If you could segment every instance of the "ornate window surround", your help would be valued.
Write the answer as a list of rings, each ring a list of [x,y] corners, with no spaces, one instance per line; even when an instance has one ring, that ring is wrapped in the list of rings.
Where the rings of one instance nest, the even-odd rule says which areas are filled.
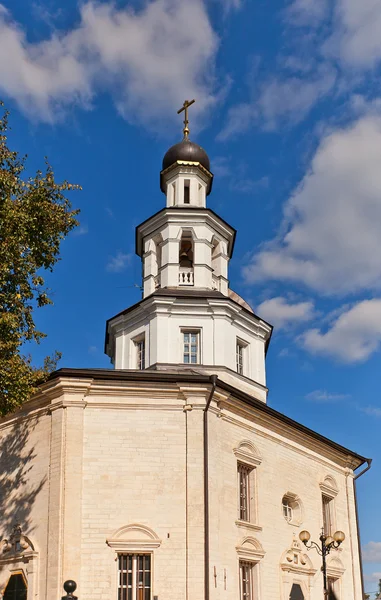
[[[336,514],[335,499],[339,492],[339,489],[336,481],[332,475],[326,475],[323,480],[319,484],[320,489],[322,497],[322,502],[324,505],[324,498],[329,500],[328,505],[322,508],[323,511],[328,510],[329,512],[327,518],[329,518],[330,526],[331,531],[328,532],[331,534],[336,530]]]
[[[254,577],[253,582],[254,587],[252,591],[254,595],[253,600],[262,597],[260,593],[260,562],[265,554],[263,547],[257,539],[250,536],[245,536],[236,547],[236,549],[238,560],[238,570],[242,562],[251,563]]]
[[[339,492],[339,489],[335,479],[331,476],[327,475],[319,484],[319,486],[323,495],[333,499],[336,497]]]
[[[24,578],[26,582],[28,590],[28,597],[33,598],[37,597],[38,591],[38,570],[39,554],[29,537],[23,534],[20,524],[16,524],[13,528],[10,536],[0,541],[0,568],[2,575],[0,586],[0,596],[2,597],[10,576],[20,573]]]
[[[301,544],[294,534],[292,543],[289,549],[284,552],[281,558],[280,565],[282,576],[282,600],[288,600],[290,595],[291,588],[294,583],[300,585],[306,600],[310,600],[310,591],[313,584],[313,577],[318,570],[313,567],[313,563],[307,554],[303,553]]]
[[[251,477],[252,481],[253,506],[251,508],[251,521],[243,521],[238,518],[235,522],[238,527],[255,530],[262,530],[262,527],[258,525],[258,472],[257,467],[262,463],[262,458],[256,446],[250,440],[242,440],[237,447],[233,448],[233,452],[237,460],[237,465],[239,463],[246,465],[252,469]],[[237,486],[237,494],[239,495],[239,486]],[[237,501],[239,507],[239,496]]]
[[[117,598],[118,590],[118,554],[151,554],[151,594],[153,594],[155,578],[154,550],[160,547],[162,541],[154,531],[146,525],[138,523],[134,523],[118,528],[105,542],[113,552],[113,557],[114,567],[112,571],[111,584],[111,598]]]
[[[304,514],[303,505],[298,495],[289,491],[287,491],[282,498],[282,514],[283,518],[285,518],[283,514],[283,501],[286,500],[288,501],[292,509],[292,519],[289,521],[285,519],[288,524],[296,527],[300,526],[303,521]]]

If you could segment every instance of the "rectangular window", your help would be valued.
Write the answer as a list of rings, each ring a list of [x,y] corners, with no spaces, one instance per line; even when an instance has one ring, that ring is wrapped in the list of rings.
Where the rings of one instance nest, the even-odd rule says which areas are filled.
[[[236,343],[236,369],[237,373],[243,375],[244,371],[244,360],[245,346],[241,341],[237,340]]]
[[[240,575],[240,600],[254,600],[254,566],[252,563],[244,561],[240,561],[239,565]]]
[[[240,463],[239,462],[237,467],[238,471],[238,476],[239,498],[239,519],[245,521],[249,522],[252,516],[251,503],[251,497],[253,482],[252,480],[253,476],[253,467]]]
[[[199,339],[199,331],[183,331],[183,362],[186,364],[196,364],[200,362]]]
[[[118,557],[118,600],[151,600],[151,555],[147,554],[120,554]]]
[[[136,354],[136,369],[142,370],[145,369],[145,336],[144,336],[134,341],[134,342]]]
[[[332,534],[332,517],[333,503],[333,499],[327,496],[323,495],[322,498],[323,525],[324,532],[327,536]]]
[[[189,204],[190,202],[190,180],[185,180],[184,183],[184,202],[185,204]]]

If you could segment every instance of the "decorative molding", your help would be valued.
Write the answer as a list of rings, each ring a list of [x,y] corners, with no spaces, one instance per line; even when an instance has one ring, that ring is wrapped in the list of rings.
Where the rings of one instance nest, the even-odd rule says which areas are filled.
[[[19,557],[21,555],[26,551],[31,552],[35,552],[35,549],[30,539],[22,533],[21,525],[16,523],[13,527],[12,532],[8,539],[3,539],[0,543],[0,556],[15,556]]]
[[[331,498],[335,498],[338,494],[339,490],[336,480],[331,476],[326,476],[323,481],[319,484],[321,490],[324,495]]]
[[[161,545],[162,541],[152,529],[145,525],[135,523],[122,527],[115,531],[111,537],[106,540],[107,545],[117,551],[153,550]]]
[[[234,454],[239,461],[254,467],[258,466],[262,463],[262,458],[257,448],[251,441],[247,440],[243,440],[237,447],[233,449]]]
[[[283,553],[280,563],[281,571],[302,574],[310,576],[314,575],[318,571],[313,566],[311,559],[306,554],[302,552],[302,548],[301,544],[294,534],[291,547]]]
[[[345,571],[345,568],[340,558],[336,556],[332,557],[329,557],[328,561],[327,562],[327,575],[336,579],[341,578]]]
[[[262,546],[259,541],[255,538],[248,536],[243,538],[240,543],[236,546],[236,550],[238,555],[240,559],[255,562],[257,562],[263,558],[265,554],[265,552]]]
[[[240,521],[239,519],[235,521],[236,526],[241,528],[246,529],[257,531],[262,531],[263,529],[264,528],[256,524],[241,520]]]

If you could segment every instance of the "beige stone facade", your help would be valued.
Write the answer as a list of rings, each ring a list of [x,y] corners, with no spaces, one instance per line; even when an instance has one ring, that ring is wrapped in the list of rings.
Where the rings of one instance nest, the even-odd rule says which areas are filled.
[[[353,475],[366,459],[316,434],[268,407],[265,359],[273,327],[261,319],[240,296],[228,288],[228,264],[233,252],[235,230],[205,205],[213,180],[206,151],[185,138],[165,154],[160,187],[165,194],[167,206],[137,227],[136,249],[143,266],[143,299],[107,321],[105,350],[117,370],[58,370],[21,411],[0,420],[0,598],[12,575],[19,574],[20,585],[28,585],[28,600],[59,600],[64,580],[75,579],[80,600],[322,600],[323,588],[320,555],[303,547],[297,536],[305,528],[317,541],[324,521],[326,532],[344,531],[346,538],[342,546],[329,554],[327,571],[338,600],[362,600],[361,577]]]
[[[152,586],[150,597],[165,600],[205,600],[204,455],[204,409],[212,389],[209,375],[187,372],[62,371],[58,371],[21,413],[1,421],[1,536],[8,539],[16,522],[28,541],[25,548],[9,548],[4,541],[0,561],[0,587],[3,591],[11,573],[22,571],[28,582],[28,600],[56,600],[62,595],[62,582],[69,578],[77,580],[79,600],[116,600],[118,596],[118,553],[147,553],[152,555]],[[317,540],[322,524],[322,493],[332,492],[334,528],[343,530],[347,537],[341,548],[329,555],[329,573],[335,580],[340,599],[361,600],[360,572],[352,471],[362,463],[362,458],[297,425],[252,397],[218,379],[208,413],[209,574],[210,600],[239,599],[239,560],[248,561],[253,567],[254,600],[288,600],[293,582],[299,583],[306,600],[322,599],[321,559],[315,551],[307,552],[296,539],[301,529],[308,529]],[[237,485],[237,464],[247,464],[252,470],[250,523],[239,519],[239,491]],[[286,495],[295,500],[295,521],[287,522],[282,511],[282,498]]]

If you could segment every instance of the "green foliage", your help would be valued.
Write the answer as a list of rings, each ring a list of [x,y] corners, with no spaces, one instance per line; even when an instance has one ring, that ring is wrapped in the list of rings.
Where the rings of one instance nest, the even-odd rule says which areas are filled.
[[[78,223],[75,217],[79,211],[72,210],[71,204],[63,193],[80,187],[65,182],[59,184],[55,182],[53,170],[47,161],[45,172],[38,171],[34,177],[22,179],[26,159],[20,159],[17,152],[10,150],[7,145],[8,115],[6,111],[0,118],[0,415],[5,415],[27,401],[36,389],[37,385],[46,379],[60,357],[59,353],[45,359],[43,366],[33,367],[30,356],[21,354],[24,342],[40,342],[46,335],[36,329],[33,316],[35,309],[52,303],[42,275],[44,270],[51,271],[58,260],[61,242]]]

